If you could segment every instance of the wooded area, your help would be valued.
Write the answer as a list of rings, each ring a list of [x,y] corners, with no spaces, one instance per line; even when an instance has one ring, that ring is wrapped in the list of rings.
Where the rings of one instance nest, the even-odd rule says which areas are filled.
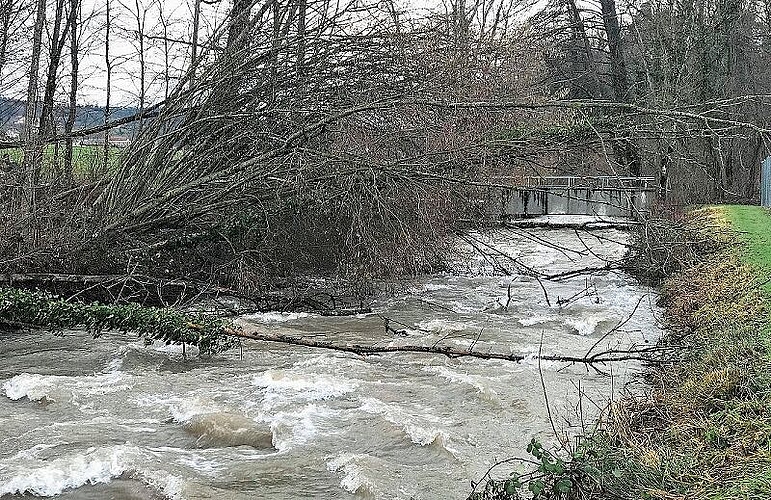
[[[5,100],[3,152],[1,271],[5,273],[58,273],[66,275],[142,276],[143,290],[120,289],[117,299],[165,300],[147,290],[172,277],[255,297],[286,277],[317,273],[340,275],[357,284],[384,274],[415,274],[442,267],[449,236],[463,224],[484,218],[483,188],[497,179],[549,174],[657,176],[661,181],[660,201],[671,204],[756,199],[760,160],[768,154],[771,42],[771,5],[764,1],[601,2],[502,0],[448,1],[433,5],[328,0],[194,1],[174,7],[164,1],[3,0],[0,15],[0,94]],[[76,126],[84,102],[99,100],[102,123]],[[111,144],[111,131],[119,129],[131,136],[130,145],[116,153]],[[117,94],[134,112],[114,118]]]
[[[439,355],[443,361],[536,362],[546,411],[556,438],[541,361],[580,367],[601,376],[616,363],[646,363],[651,388],[642,399],[616,402],[588,430],[581,408],[582,437],[553,455],[534,439],[528,448],[534,471],[501,479],[488,472],[471,487],[471,498],[550,498],[762,498],[768,497],[768,381],[766,279],[744,255],[762,255],[761,272],[771,270],[766,213],[731,209],[705,218],[679,210],[694,203],[756,203],[761,160],[769,155],[771,124],[771,0],[442,0],[435,3],[381,0],[0,0],[0,329],[135,333],[149,343],[181,344],[183,362],[175,366],[174,389],[185,400],[207,381],[186,365],[188,348],[205,355],[236,347],[246,340],[311,349],[348,356]],[[657,203],[628,224],[638,229],[629,244],[600,234],[591,248],[574,227],[581,249],[570,249],[532,232],[516,244],[562,253],[562,269],[534,267],[480,239],[470,229],[502,222],[491,206],[502,188],[553,175],[626,177],[659,191]],[[461,242],[493,269],[489,297],[464,305],[455,298],[487,293],[471,282],[436,303],[410,292],[426,308],[392,319],[364,300],[401,278],[448,270]],[[516,426],[531,404],[498,398],[469,373],[457,371],[424,390],[436,394],[460,380],[467,396],[495,396],[452,409],[448,395],[431,423],[451,428],[478,458],[484,439],[494,413]],[[556,282],[600,272],[604,287],[627,301],[638,291],[606,276],[621,269],[664,289],[663,321],[676,328],[654,345],[643,333],[659,333],[655,313],[624,342],[615,338],[649,296],[647,290],[622,320],[614,309],[567,311],[581,299],[597,307],[604,301],[590,278],[573,290]],[[377,428],[369,411],[359,429],[346,418],[338,426],[379,434],[363,451],[396,448],[380,438],[394,430],[397,442],[465,466],[469,463],[446,446],[444,429],[416,441],[405,426]],[[321,316],[356,315],[368,335],[348,336],[335,324],[293,329],[229,321],[248,312],[271,311],[282,321],[294,310]],[[256,369],[293,364],[301,375],[319,360],[278,358],[267,349],[212,377],[211,394],[232,383],[232,372],[250,376],[244,392],[256,400],[261,390]],[[262,477],[251,475],[258,462],[249,457],[249,474],[227,477],[226,467],[209,469],[223,475],[217,495],[236,485],[252,496],[285,470],[276,465]],[[556,333],[554,347],[590,337],[591,348],[570,354],[543,353],[544,331]],[[421,360],[406,368],[382,364],[400,380],[441,375]],[[497,364],[490,373],[511,392],[533,392],[534,385],[517,385],[528,373],[501,371]],[[329,397],[324,393],[291,407],[264,406],[264,413],[292,415]],[[305,390],[328,379],[315,371],[312,378],[270,380]],[[442,309],[455,315],[437,328],[413,320]],[[135,379],[167,368],[153,362],[126,368]],[[318,462],[327,476],[346,468],[349,461],[333,467],[326,449]],[[475,430],[456,425],[487,402]],[[392,470],[375,460],[372,468],[383,476],[411,471],[403,462]],[[328,380],[357,387],[358,373],[333,373]],[[764,252],[746,251],[735,234],[752,235]],[[297,461],[285,480],[300,483],[307,463]],[[105,358],[105,370],[118,373],[123,351]],[[394,383],[393,394],[416,400],[421,393]],[[520,330],[540,329],[537,353]],[[383,413],[383,425],[398,424],[409,413],[397,407],[396,420]],[[354,405],[347,395],[330,413],[345,414]],[[27,406],[14,407],[13,416],[27,428]],[[18,355],[36,372],[49,358],[28,358]],[[103,435],[119,443],[104,427],[68,446]],[[86,476],[51,495],[98,481]],[[116,392],[117,404],[104,413],[121,413],[125,394]],[[596,248],[624,246],[612,260]],[[53,379],[56,386],[77,379],[68,372]],[[135,467],[127,467],[105,479],[130,477]],[[4,491],[38,494],[25,483]],[[442,469],[440,490],[456,479]],[[346,487],[354,495],[376,497],[370,490]],[[595,257],[601,265],[580,267],[584,256]],[[373,370],[378,396],[386,377]],[[157,423],[164,437],[169,421],[165,412]],[[446,407],[462,416],[445,425]],[[493,316],[502,332],[484,332]],[[186,371],[194,386],[176,386]],[[561,262],[543,252],[542,266]],[[69,433],[90,425],[73,420]],[[524,310],[544,301],[538,315]],[[479,346],[483,333],[497,341]],[[153,448],[152,467],[163,461]],[[529,421],[517,434],[534,431]],[[24,447],[8,456],[30,455]],[[25,466],[17,476],[35,476]]]

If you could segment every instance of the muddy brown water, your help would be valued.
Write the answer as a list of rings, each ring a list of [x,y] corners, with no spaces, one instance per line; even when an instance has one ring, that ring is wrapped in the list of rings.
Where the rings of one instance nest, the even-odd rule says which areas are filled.
[[[237,350],[206,359],[193,355],[183,360],[179,347],[145,343],[115,334],[92,340],[79,331],[59,336],[37,333],[0,333],[0,496],[1,500],[59,495],[62,500],[230,499],[361,498],[462,499],[492,463],[501,458],[523,454],[531,437],[550,442],[551,435],[537,362],[533,358],[542,342],[543,353],[583,354],[600,340],[597,349],[655,342],[659,335],[654,293],[623,274],[610,272],[545,283],[550,307],[537,280],[521,275],[508,276],[488,258],[469,252],[458,259],[456,272],[425,277],[405,284],[401,293],[375,301],[373,314],[335,319],[303,314],[266,313],[242,319],[272,330],[321,336],[338,341],[431,344],[441,341],[461,347],[530,354],[522,363],[410,354],[363,357],[280,345],[245,343],[242,356]],[[609,228],[578,238],[573,230],[493,231],[479,235],[487,244],[531,267],[556,272],[602,264],[601,258],[618,259],[623,253],[627,234]],[[639,370],[633,363],[612,366],[612,378],[575,364],[543,362],[541,368],[555,420],[559,427],[590,420]],[[382,315],[406,325],[404,336],[384,335]],[[639,304],[636,312],[620,330],[605,336]],[[509,259],[500,258],[500,265],[517,268]]]

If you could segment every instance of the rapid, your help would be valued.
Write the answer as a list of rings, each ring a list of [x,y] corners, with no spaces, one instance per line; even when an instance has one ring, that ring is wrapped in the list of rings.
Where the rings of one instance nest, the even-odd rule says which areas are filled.
[[[655,293],[619,271],[602,271],[555,281],[540,281],[522,272],[527,267],[553,274],[603,265],[624,256],[629,235],[613,228],[581,233],[570,229],[490,230],[474,235],[484,255],[464,244],[452,270],[402,283],[395,292],[372,303],[373,313],[347,317],[323,317],[300,313],[264,312],[239,319],[271,331],[315,336],[337,342],[445,345],[527,355],[523,363],[402,353],[367,357],[284,345],[244,342],[243,347],[212,357],[198,357],[192,348],[151,344],[124,335],[107,334],[95,340],[82,332],[66,332],[59,337],[45,332],[0,332],[0,499],[57,496],[63,500],[218,499],[373,498],[464,499],[491,465],[508,456],[524,456],[527,443],[534,437],[546,443],[554,441],[543,394],[545,388],[555,426],[577,429],[597,416],[611,398],[618,397],[641,367],[633,362],[601,366],[604,373],[576,364],[536,361],[537,353],[574,355],[655,343],[661,335]],[[384,330],[384,317],[398,333]]]

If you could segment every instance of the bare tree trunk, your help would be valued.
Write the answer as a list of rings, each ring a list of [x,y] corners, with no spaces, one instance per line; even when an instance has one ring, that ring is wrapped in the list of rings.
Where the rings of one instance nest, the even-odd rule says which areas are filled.
[[[79,72],[78,20],[79,12],[79,0],[70,0],[70,51],[71,73],[69,99],[69,107],[67,119],[65,123],[65,130],[66,140],[63,179],[65,184],[70,184],[73,179],[73,140],[70,136],[74,128],[77,106],[77,96]]]
[[[604,26],[608,43],[611,71],[611,84],[613,91],[613,97],[616,102],[631,102],[633,96],[628,84],[627,70],[624,58],[621,34],[621,29],[616,8],[615,0],[600,0]],[[629,137],[614,141],[614,149],[621,162],[628,167],[630,175],[637,177],[642,174],[642,162],[636,146]]]
[[[250,12],[252,4],[252,0],[233,0],[230,16],[230,25],[227,40],[227,48],[228,52],[236,52],[245,47],[248,39],[248,32]]]
[[[580,44],[580,48],[583,55],[583,69],[590,78],[593,87],[588,93],[588,97],[595,98],[600,98],[604,97],[603,88],[599,81],[591,45],[586,30],[586,28],[577,6],[575,0],[567,0],[566,3],[572,32],[576,45]],[[582,95],[581,97],[587,97]]]
[[[615,0],[601,0],[601,6],[604,26],[607,38],[610,58],[611,74],[611,83],[616,102],[629,102],[629,92],[626,66],[622,47],[621,30],[616,9]]]
[[[297,36],[296,70],[298,80],[303,80],[306,40],[305,42],[306,28],[307,4],[307,0],[298,0],[298,7]]]
[[[191,58],[190,88],[193,88],[195,84],[195,77],[198,55],[198,46],[199,38],[200,20],[201,0],[195,0],[194,6],[192,35]],[[166,65],[168,69],[168,59]]]
[[[274,0],[272,8],[273,14],[272,38],[271,65],[271,69],[270,73],[271,77],[272,96],[275,100],[278,76],[278,59],[281,42],[281,7],[278,0]]]
[[[140,113],[144,110],[146,98],[146,67],[144,41],[145,37],[144,38],[147,10],[142,6],[140,6],[139,0],[135,0],[137,31],[137,35],[139,46],[138,52],[140,67],[139,109]],[[143,127],[144,119],[140,119],[138,126],[140,132]]]
[[[104,110],[104,124],[107,125],[110,117],[112,64],[110,57],[111,18],[111,0],[106,0],[106,14],[105,37],[105,57],[106,79],[106,100]],[[110,147],[109,136],[109,129],[106,129],[104,138],[103,149],[102,175],[106,175],[109,170],[109,151]]]
[[[10,32],[10,25],[14,1],[12,0],[0,0],[0,77],[2,76],[7,57],[7,49]]]
[[[56,126],[54,116],[54,100],[57,83],[58,70],[61,60],[62,53],[67,40],[72,16],[68,16],[63,30],[62,25],[64,17],[65,0],[57,0],[49,59],[43,103],[39,123],[39,132],[43,138],[51,137],[56,134]],[[39,183],[41,176],[41,167],[39,163],[34,171],[34,182]],[[55,170],[59,170],[56,156],[54,160]]]
[[[466,0],[452,0],[451,5],[452,11],[451,18],[452,62],[455,70],[454,75],[453,89],[456,96],[462,95],[466,86],[466,81],[465,74],[467,66],[467,61],[470,52],[468,31],[469,29],[469,20],[467,19],[466,4]]]
[[[43,28],[46,20],[46,0],[37,0],[36,17],[33,33],[33,42],[27,90],[25,116],[25,143],[23,163],[20,173],[19,183],[22,188],[21,199],[24,208],[31,209],[35,204],[35,184],[33,178],[33,172],[38,168],[41,161],[42,152],[39,146],[39,132],[36,127],[38,92],[38,79]]]
[[[164,100],[168,99],[170,91],[170,82],[171,78],[170,71],[170,48],[169,29],[168,31],[169,22],[166,18],[163,9],[164,2],[161,0],[156,1],[159,12],[159,20],[163,29],[163,36],[162,36],[164,60]]]

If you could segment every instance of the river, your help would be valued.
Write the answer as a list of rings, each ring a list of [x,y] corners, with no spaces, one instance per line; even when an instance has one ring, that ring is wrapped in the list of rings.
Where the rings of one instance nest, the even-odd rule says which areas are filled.
[[[611,397],[616,397],[639,368],[633,363],[602,367],[611,377],[579,365],[543,361],[540,374],[535,354],[583,354],[601,339],[595,350],[654,342],[660,337],[654,293],[620,272],[602,272],[555,282],[538,280],[512,271],[525,266],[554,273],[601,265],[624,255],[627,233],[610,228],[581,234],[569,229],[493,230],[476,236],[488,250],[486,258],[464,245],[452,271],[405,282],[396,293],[372,303],[373,313],[351,317],[321,317],[305,314],[267,313],[241,318],[269,330],[347,341],[417,344],[441,343],[467,348],[528,354],[522,363],[416,354],[393,354],[368,357],[253,342],[212,358],[200,358],[190,348],[183,359],[179,346],[151,345],[113,333],[92,341],[85,333],[0,333],[0,498],[60,496],[64,500],[105,499],[249,499],[342,498],[465,499],[472,480],[478,480],[495,460],[523,454],[533,436],[547,443],[553,440],[542,389],[545,385],[557,428],[589,422]],[[383,317],[401,334],[385,333]]]

